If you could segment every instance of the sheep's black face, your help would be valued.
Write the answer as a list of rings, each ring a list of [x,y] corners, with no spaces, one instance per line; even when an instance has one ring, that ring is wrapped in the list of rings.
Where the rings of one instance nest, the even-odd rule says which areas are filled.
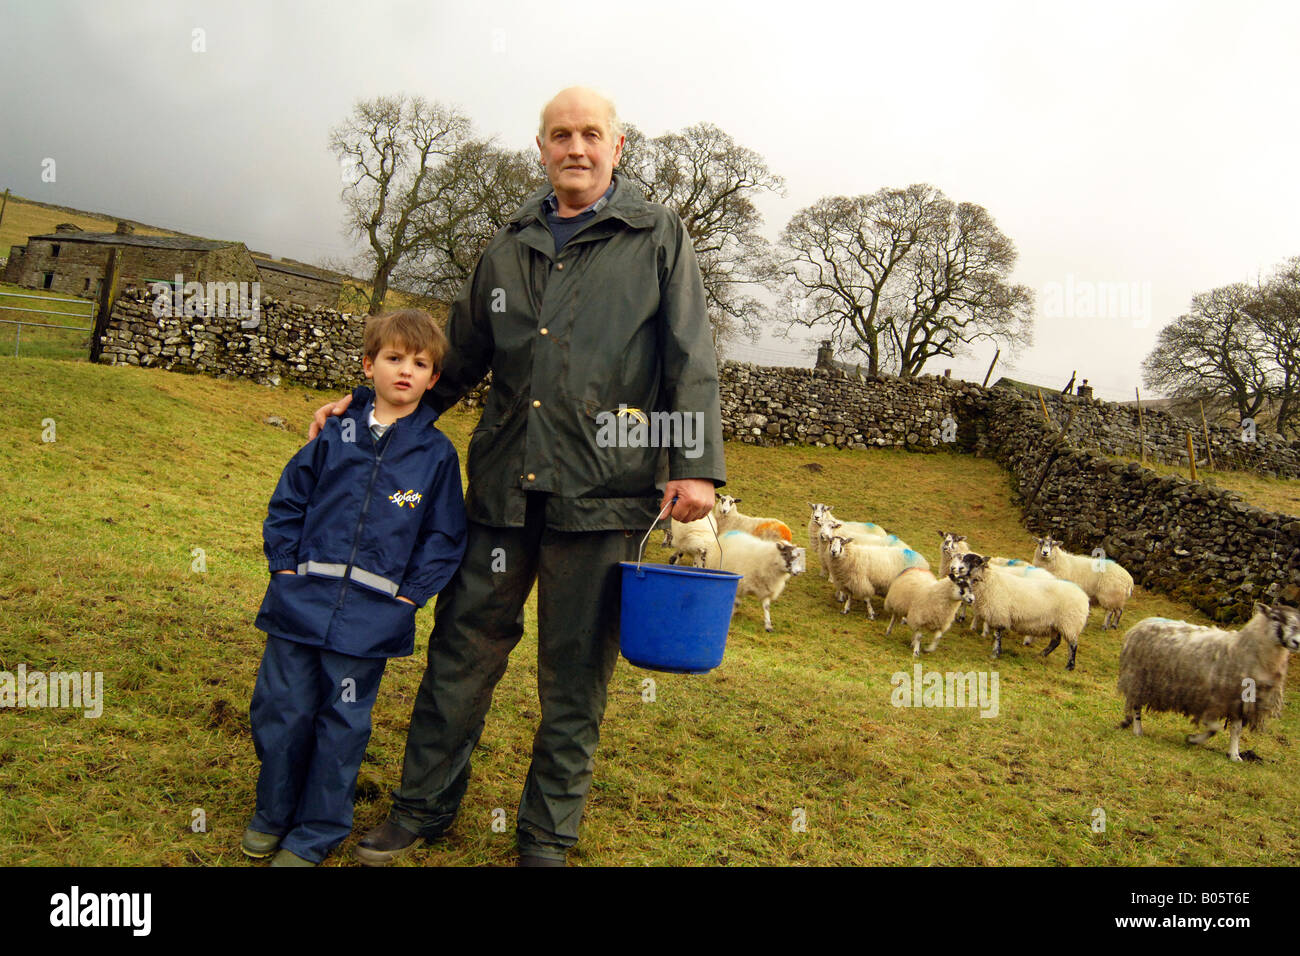
[[[1292,652],[1300,650],[1300,613],[1296,609],[1279,604],[1269,610],[1269,616],[1275,627],[1275,634],[1279,643]]]
[[[959,555],[955,555],[948,574],[955,580],[964,580],[969,577],[973,569],[978,565],[979,555],[973,552],[969,552]]]
[[[956,566],[949,571],[948,578],[956,587],[956,597],[964,603],[969,605],[974,603],[975,597],[971,589],[969,580],[964,574],[958,575],[954,573]]]

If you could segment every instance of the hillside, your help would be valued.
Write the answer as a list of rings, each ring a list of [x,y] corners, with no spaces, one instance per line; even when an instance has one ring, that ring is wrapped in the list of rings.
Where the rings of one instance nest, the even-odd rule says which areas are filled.
[[[10,194],[0,227],[0,257],[7,257],[11,246],[25,244],[29,236],[50,233],[61,223],[72,223],[89,232],[114,232],[118,221],[126,221],[135,226],[137,235],[184,236],[188,234],[117,217],[71,209],[22,198]]]
[[[814,558],[772,609],[775,633],[763,631],[761,607],[744,598],[735,614],[724,665],[706,676],[651,674],[621,661],[614,676],[583,838],[571,861],[598,865],[877,864],[1261,865],[1297,858],[1297,709],[1243,740],[1263,761],[1230,765],[1222,735],[1204,749],[1183,743],[1190,722],[1173,715],[1150,715],[1142,740],[1115,729],[1122,710],[1114,689],[1121,633],[1101,632],[1098,610],[1081,638],[1077,671],[1066,673],[1064,648],[1047,658],[1008,640],[1002,659],[990,663],[988,643],[957,627],[921,663],[926,671],[997,671],[1001,689],[997,716],[983,719],[975,709],[892,707],[891,676],[914,673],[908,634],[884,635],[886,621],[839,615]],[[0,361],[0,398],[8,412],[0,446],[9,464],[0,518],[0,669],[101,671],[104,715],[94,720],[65,709],[27,709],[6,713],[0,743],[0,865],[244,865],[237,841],[252,807],[257,768],[246,714],[264,638],[251,626],[267,580],[259,533],[268,497],[324,394],[86,362],[6,358]],[[1001,469],[991,461],[954,455],[728,445],[729,489],[750,513],[781,517],[805,541],[809,500],[831,502],[846,517],[879,521],[938,563],[938,529],[964,532],[978,548],[1027,558],[1030,544]],[[444,842],[413,854],[403,865],[512,863],[513,820],[537,718],[535,609],[530,603],[526,633],[495,696],[459,822]],[[382,819],[400,770],[405,731],[433,616],[431,605],[418,614],[416,654],[390,663],[379,696],[352,837],[328,862],[348,866],[355,837]],[[1125,627],[1150,614],[1205,621],[1193,610],[1139,590],[1128,605]],[[477,414],[456,409],[441,421],[462,455]],[[496,807],[512,822],[504,834],[490,828]],[[270,414],[288,420],[288,431],[263,423]],[[642,699],[646,678],[655,680],[655,701]],[[192,830],[195,808],[203,811],[205,832]],[[52,418],[57,441],[41,441]],[[801,809],[807,832],[791,827]]]

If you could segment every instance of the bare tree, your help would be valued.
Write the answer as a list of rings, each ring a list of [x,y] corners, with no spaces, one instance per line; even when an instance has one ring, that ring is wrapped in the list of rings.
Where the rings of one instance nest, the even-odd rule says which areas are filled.
[[[431,175],[428,188],[429,200],[412,213],[412,237],[409,254],[394,274],[402,287],[428,302],[449,302],[468,278],[488,242],[532,193],[547,183],[534,152],[528,150],[510,151],[501,148],[490,139],[473,139],[459,146]]]
[[[919,375],[930,358],[954,355],[972,342],[988,339],[1012,351],[1031,342],[1033,293],[1027,286],[1007,283],[1018,256],[1011,240],[999,230],[989,212],[982,206],[936,198],[933,214],[894,279],[898,292],[882,323],[892,363],[904,379]]]
[[[1275,427],[1279,434],[1296,433],[1300,399],[1300,257],[1293,257],[1280,265],[1271,278],[1260,286],[1254,314],[1259,326],[1265,356],[1270,366],[1270,394],[1275,412]]]
[[[873,194],[854,197],[830,196],[796,213],[782,232],[780,255],[773,272],[774,283],[782,287],[786,304],[791,310],[790,325],[828,326],[832,340],[839,351],[856,350],[866,355],[868,375],[875,376],[881,372],[885,327],[898,320],[902,303],[888,301],[886,288],[914,247],[945,213],[947,200],[931,185],[915,184],[904,189],[882,189]]]
[[[648,199],[671,208],[682,218],[699,259],[716,347],[739,334],[756,335],[763,307],[750,291],[761,285],[771,268],[769,244],[758,232],[763,220],[752,199],[763,191],[783,194],[784,180],[769,169],[760,154],[735,142],[730,135],[712,124],[702,123],[650,139],[628,124],[620,171],[644,190]]]
[[[1160,331],[1156,346],[1143,361],[1143,376],[1148,387],[1160,390],[1175,398],[1217,397],[1228,401],[1242,420],[1253,417],[1264,407],[1269,391],[1269,375],[1262,331],[1254,313],[1259,311],[1257,290],[1243,283],[1236,283],[1193,296],[1189,313],[1180,316]]]
[[[420,239],[412,225],[424,206],[436,200],[436,194],[430,187],[431,177],[441,158],[450,156],[471,133],[471,121],[455,108],[405,94],[357,102],[349,119],[331,131],[330,148],[339,157],[348,179],[343,192],[349,235],[368,241],[367,270],[372,275],[369,314],[381,312],[392,274]]]

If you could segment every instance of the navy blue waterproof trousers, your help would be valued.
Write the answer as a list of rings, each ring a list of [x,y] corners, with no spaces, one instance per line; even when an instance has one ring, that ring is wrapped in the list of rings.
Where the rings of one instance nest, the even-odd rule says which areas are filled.
[[[351,657],[308,645],[268,636],[250,708],[250,721],[256,754],[261,762],[255,814],[249,826],[255,831],[282,836],[280,847],[317,864],[351,832],[356,779],[371,732],[371,712],[387,660]]]

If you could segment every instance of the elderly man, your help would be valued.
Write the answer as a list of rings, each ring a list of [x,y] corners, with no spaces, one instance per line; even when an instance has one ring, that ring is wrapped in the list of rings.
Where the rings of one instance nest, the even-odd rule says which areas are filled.
[[[462,565],[438,599],[428,658],[409,727],[402,778],[388,820],[365,835],[354,852],[364,864],[382,865],[410,849],[420,837],[435,839],[451,826],[468,783],[470,757],[484,727],[491,696],[523,631],[523,605],[535,581],[538,585],[538,689],[542,712],[516,822],[520,865],[562,865],[576,841],[618,646],[620,581],[618,562],[635,558],[640,536],[666,507],[681,522],[707,515],[725,478],[716,364],[702,281],[691,241],[678,215],[646,199],[628,180],[614,175],[625,142],[612,103],[588,89],[563,90],[543,110],[537,144],[551,186],[534,194],[491,241],[451,307],[447,328],[451,346],[440,381],[425,397],[441,413],[492,371],[492,388],[468,449],[468,542]],[[637,429],[604,427],[618,415],[642,423],[657,413],[701,428],[688,448],[689,427],[668,433],[675,443],[622,440]]]

